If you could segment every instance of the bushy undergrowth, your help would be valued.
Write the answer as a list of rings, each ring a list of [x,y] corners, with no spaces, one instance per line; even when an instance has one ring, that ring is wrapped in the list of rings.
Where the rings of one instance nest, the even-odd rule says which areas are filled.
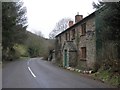
[[[114,73],[107,70],[99,69],[98,72],[94,73],[94,77],[102,81],[111,85],[113,85],[119,87],[120,86],[120,82],[118,81],[120,81],[120,77],[119,73]]]

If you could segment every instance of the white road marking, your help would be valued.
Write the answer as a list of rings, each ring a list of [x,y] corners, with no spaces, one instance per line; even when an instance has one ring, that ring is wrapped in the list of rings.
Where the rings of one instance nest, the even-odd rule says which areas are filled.
[[[29,66],[28,68],[31,73],[33,77],[37,77],[35,75],[30,68]]]

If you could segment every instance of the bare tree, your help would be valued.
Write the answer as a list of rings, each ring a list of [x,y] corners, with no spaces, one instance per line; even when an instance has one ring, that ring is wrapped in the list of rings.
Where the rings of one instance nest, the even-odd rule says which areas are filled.
[[[68,28],[68,22],[72,20],[69,18],[64,18],[62,19],[60,21],[59,20],[57,24],[56,22],[56,25],[54,29],[50,32],[49,37],[50,39],[54,39],[56,35],[60,33]]]

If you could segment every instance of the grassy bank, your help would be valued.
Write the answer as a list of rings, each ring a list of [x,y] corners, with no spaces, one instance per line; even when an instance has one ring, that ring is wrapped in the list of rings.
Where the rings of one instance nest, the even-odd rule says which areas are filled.
[[[120,77],[119,73],[113,73],[106,70],[107,71],[103,70],[104,71],[100,70],[97,72],[92,74],[92,76],[96,79],[101,80],[101,81],[109,84],[110,85],[117,86],[115,87],[120,87],[120,84],[119,80],[120,82]]]
[[[63,67],[59,65],[58,64],[59,67],[69,70],[73,72],[80,73],[80,75],[90,78],[96,80],[100,81],[109,85],[112,85],[114,87],[120,87],[120,74],[117,72],[112,72],[108,70],[99,69],[97,72],[93,72],[93,71],[90,73],[83,71],[85,70],[79,70],[78,68],[78,70],[75,68],[68,69],[68,68]]]

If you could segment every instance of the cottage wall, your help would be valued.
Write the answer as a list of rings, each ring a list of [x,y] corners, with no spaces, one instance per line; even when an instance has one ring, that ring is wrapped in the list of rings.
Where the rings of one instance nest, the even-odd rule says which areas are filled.
[[[79,36],[80,34],[79,48],[79,58],[78,61],[79,59],[78,63],[81,64],[79,63],[83,64],[84,63],[85,68],[87,65],[87,69],[91,69],[95,66],[94,65],[96,58],[96,43],[95,39],[96,41],[95,36],[95,18],[93,18],[95,17],[91,18],[84,22],[82,23],[86,23],[86,34],[85,35],[81,35],[81,29],[82,29],[80,25],[79,29],[80,27]],[[81,49],[82,47],[86,47],[86,58],[82,58],[81,55],[82,54]]]
[[[71,60],[73,60],[73,58],[77,58],[77,60],[72,61],[75,62],[73,61],[77,62],[77,66],[79,66],[84,69],[93,69],[94,67],[94,66],[96,59],[96,37],[95,33],[96,35],[95,26],[95,17],[96,16],[92,15],[91,16],[79,23],[78,21],[78,24],[74,26],[74,25],[68,30],[60,34],[57,38],[59,42],[60,47],[59,50],[61,50],[60,53],[61,57],[63,57],[63,51],[62,51],[64,46],[67,41],[73,41],[74,44],[77,49],[76,54],[77,55],[74,55],[75,53],[74,54],[70,53],[69,55],[69,59],[71,59],[70,61],[72,62]],[[82,26],[85,22],[85,32],[83,33],[85,33],[83,36],[82,31]],[[82,55],[83,53],[82,48],[85,48],[86,55],[84,56],[87,56],[83,58]],[[66,42],[66,38],[67,36],[67,40]],[[72,34],[76,33],[75,34],[75,35]],[[75,33],[74,31],[75,29]],[[74,39],[73,37],[74,35]]]

